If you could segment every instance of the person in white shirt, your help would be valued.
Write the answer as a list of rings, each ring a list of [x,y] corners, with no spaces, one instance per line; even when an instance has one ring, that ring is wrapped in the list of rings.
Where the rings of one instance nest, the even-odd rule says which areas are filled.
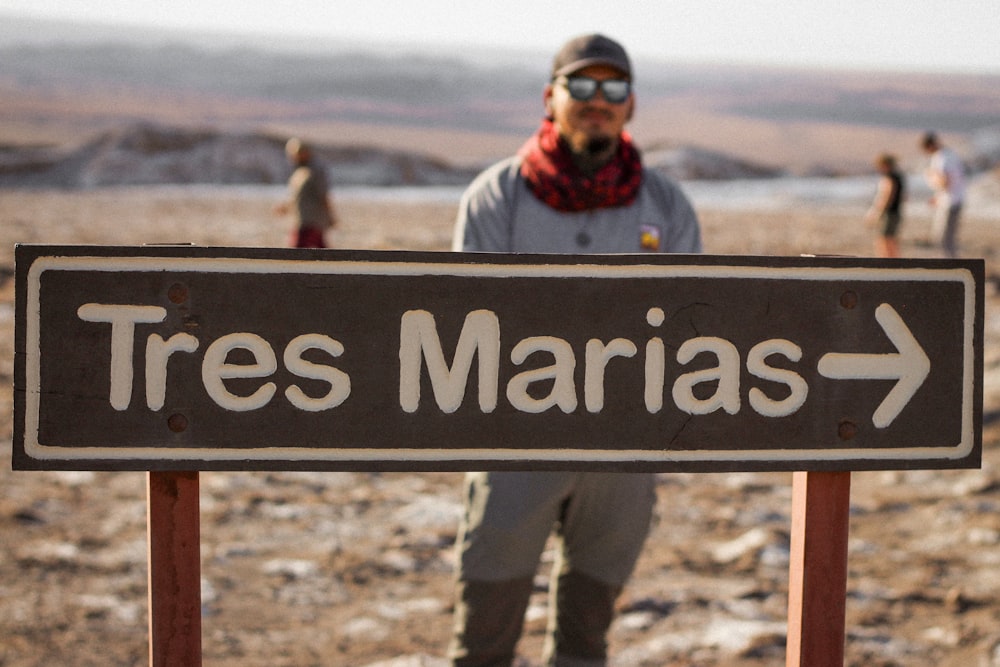
[[[964,166],[958,155],[952,150],[942,145],[935,132],[927,132],[920,143],[924,151],[930,156],[930,163],[926,172],[926,179],[933,191],[932,203],[934,210],[932,233],[938,241],[945,256],[952,258],[958,256],[958,231],[965,193],[966,183]]]

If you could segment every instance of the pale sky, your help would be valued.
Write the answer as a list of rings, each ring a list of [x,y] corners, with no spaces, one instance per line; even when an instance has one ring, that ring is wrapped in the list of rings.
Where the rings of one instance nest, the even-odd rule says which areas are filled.
[[[460,49],[464,46],[511,47],[551,53],[567,38],[586,32],[603,32],[621,41],[634,56],[671,60],[909,70],[948,70],[1000,74],[1000,0],[696,0],[577,0],[568,2],[543,0],[291,0],[265,2],[253,0],[0,0],[0,12],[40,18],[77,19],[115,24],[285,36],[358,40],[377,46],[398,43]]]

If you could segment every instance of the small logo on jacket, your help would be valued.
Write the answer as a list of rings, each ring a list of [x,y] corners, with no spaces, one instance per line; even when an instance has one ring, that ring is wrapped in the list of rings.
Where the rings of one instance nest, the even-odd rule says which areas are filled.
[[[657,226],[651,225],[642,225],[640,229],[640,246],[643,251],[658,252],[660,249],[661,240],[660,235],[660,230]]]

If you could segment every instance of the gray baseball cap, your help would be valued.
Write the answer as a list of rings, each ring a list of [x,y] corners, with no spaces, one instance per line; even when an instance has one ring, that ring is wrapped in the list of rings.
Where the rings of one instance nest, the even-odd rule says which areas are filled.
[[[621,71],[630,80],[632,76],[631,63],[625,50],[619,43],[601,34],[590,34],[574,38],[564,44],[555,57],[552,69],[552,78],[571,74],[586,67],[594,65],[608,65]]]

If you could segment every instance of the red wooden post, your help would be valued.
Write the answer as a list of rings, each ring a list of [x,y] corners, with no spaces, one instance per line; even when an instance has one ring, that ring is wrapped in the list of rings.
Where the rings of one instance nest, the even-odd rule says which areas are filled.
[[[199,501],[199,472],[148,472],[148,481],[149,633],[150,667],[201,667],[200,530]]]
[[[849,520],[850,472],[796,472],[793,476],[793,494],[786,667],[844,667],[845,626]]]

